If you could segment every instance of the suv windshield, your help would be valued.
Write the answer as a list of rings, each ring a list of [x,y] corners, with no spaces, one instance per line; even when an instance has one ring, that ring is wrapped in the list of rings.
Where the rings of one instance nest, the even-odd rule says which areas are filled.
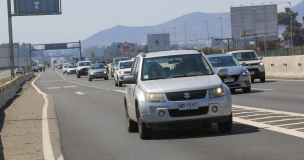
[[[129,61],[127,62],[120,62],[120,69],[122,69],[131,68],[133,63],[133,61]]]
[[[211,63],[213,67],[218,67],[233,66],[237,66],[241,65],[237,62],[237,60],[231,56],[226,56],[222,57],[212,57],[208,58]]]
[[[129,58],[118,58],[120,59],[115,59],[114,62],[114,64],[118,64],[118,62],[125,60],[129,60]]]
[[[247,61],[254,60],[258,60],[258,59],[257,55],[253,52],[241,52],[237,53],[232,53],[233,56],[239,61]]]
[[[79,66],[90,66],[91,64],[91,62],[83,62],[79,63]]]
[[[94,64],[90,66],[90,69],[100,69],[105,68],[103,64]]]
[[[192,55],[184,55],[172,56],[164,57],[150,58],[144,59],[143,65],[142,78],[143,80],[162,79],[172,78],[183,77],[199,76],[210,75],[214,74],[211,68],[204,57],[200,54],[196,54]]]

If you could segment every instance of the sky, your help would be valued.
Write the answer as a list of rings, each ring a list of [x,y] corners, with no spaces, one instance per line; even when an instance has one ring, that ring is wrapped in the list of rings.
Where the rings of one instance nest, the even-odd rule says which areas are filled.
[[[94,34],[103,30],[111,28],[117,25],[130,26],[152,26],[163,23],[186,14],[194,12],[214,13],[225,12],[230,12],[230,5],[237,6],[243,5],[244,6],[254,5],[269,4],[273,2],[278,5],[278,11],[282,11],[290,4],[279,4],[282,0],[62,0],[62,15],[34,16],[21,16],[12,18],[13,24],[13,42],[39,44],[52,43],[75,42],[85,39]],[[7,0],[0,0],[0,43],[9,43],[8,29]],[[289,0],[294,6],[303,0]]]

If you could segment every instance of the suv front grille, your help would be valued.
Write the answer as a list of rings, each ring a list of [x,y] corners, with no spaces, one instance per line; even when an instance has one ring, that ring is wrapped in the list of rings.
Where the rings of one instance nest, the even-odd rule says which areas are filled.
[[[260,64],[258,63],[254,63],[250,64],[246,64],[245,66],[256,66]]]
[[[197,90],[195,91],[188,91],[176,92],[172,92],[166,93],[166,97],[167,97],[169,101],[182,101],[187,100],[204,99],[206,96],[207,90]],[[189,94],[186,94],[187,93]],[[186,98],[187,97],[189,98]]]
[[[179,109],[169,110],[169,115],[172,117],[179,117],[194,116],[207,114],[209,110],[209,107],[207,106],[203,106],[205,107],[199,107],[199,109],[193,110],[182,110],[180,111]]]
[[[84,71],[88,71],[90,69],[86,68],[84,68],[80,70]]]

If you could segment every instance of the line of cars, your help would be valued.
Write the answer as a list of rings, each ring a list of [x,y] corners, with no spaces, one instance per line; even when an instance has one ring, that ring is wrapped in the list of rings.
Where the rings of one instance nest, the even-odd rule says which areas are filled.
[[[158,129],[163,129],[193,127],[205,127],[216,123],[221,133],[229,133],[232,129],[232,100],[231,93],[237,89],[241,89],[246,93],[251,92],[251,83],[256,79],[260,79],[261,82],[265,82],[265,71],[262,57],[258,57],[254,51],[246,51],[228,52],[227,54],[211,55],[206,56],[199,51],[190,50],[186,51],[181,50],[179,51],[167,51],[151,53],[147,54],[141,53],[134,59],[130,60],[125,57],[115,58],[107,67],[102,63],[93,64],[89,61],[84,61],[78,62],[76,69],[77,79],[86,74],[89,81],[96,78],[103,78],[108,81],[108,72],[114,79],[115,86],[119,86],[126,85],[123,99],[126,115],[126,123],[128,132],[139,132],[140,139],[150,139],[153,135],[153,130]]]

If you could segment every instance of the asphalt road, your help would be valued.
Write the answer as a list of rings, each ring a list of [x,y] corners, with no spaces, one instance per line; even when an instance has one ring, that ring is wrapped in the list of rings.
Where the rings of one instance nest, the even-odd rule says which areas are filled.
[[[220,134],[215,123],[210,127],[185,129],[163,130],[155,130],[152,140],[140,140],[138,133],[128,133],[126,128],[125,119],[125,112],[123,104],[123,91],[126,87],[115,87],[113,78],[109,76],[109,80],[94,80],[90,83],[85,76],[77,80],[76,75],[63,75],[61,70],[54,70],[49,69],[39,77],[35,84],[45,93],[54,95],[55,102],[61,135],[61,145],[64,157],[67,160],[120,159],[236,159],[303,159],[304,138],[304,132],[289,130],[283,127],[276,131],[271,130],[273,126],[259,127],[262,122],[254,122],[252,126],[247,124],[251,122],[250,117],[260,113],[267,115],[282,112],[280,119],[284,118],[290,112],[291,114],[304,113],[304,81],[293,81],[269,80],[265,83],[261,83],[257,80],[252,86],[252,92],[248,94],[243,94],[241,90],[233,94],[234,114],[233,132],[229,134]],[[271,113],[265,112],[258,112],[269,108]],[[243,110],[247,107],[252,107],[256,110]],[[244,116],[248,116],[249,118],[245,120]],[[297,136],[290,135],[294,132]]]

